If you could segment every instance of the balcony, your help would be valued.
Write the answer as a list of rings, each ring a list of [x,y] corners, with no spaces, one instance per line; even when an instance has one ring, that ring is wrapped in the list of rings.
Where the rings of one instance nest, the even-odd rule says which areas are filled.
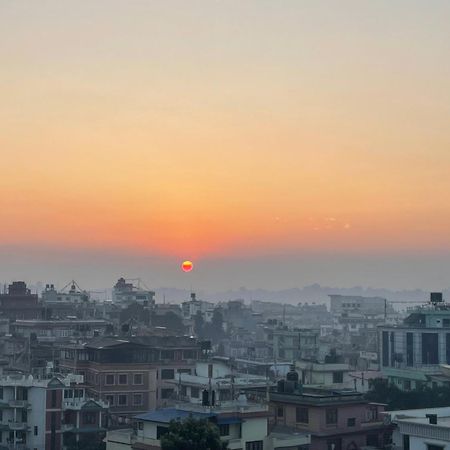
[[[10,430],[13,431],[26,431],[28,428],[28,426],[26,422],[9,422],[8,425]]]
[[[28,408],[31,406],[28,402],[27,400],[19,400],[11,399],[13,400],[9,400],[9,406],[13,408]]]

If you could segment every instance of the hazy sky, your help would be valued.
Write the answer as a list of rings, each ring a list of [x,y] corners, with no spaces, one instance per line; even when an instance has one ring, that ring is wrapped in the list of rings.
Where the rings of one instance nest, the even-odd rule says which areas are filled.
[[[172,284],[183,287],[193,281],[204,288],[247,285],[267,287],[293,286],[316,281],[342,285],[365,284],[405,287],[445,287],[450,261],[450,1],[424,1],[178,0],[42,0],[36,1],[0,0],[0,240],[0,279],[50,280],[75,278],[90,286],[112,282],[120,275],[139,275],[155,286]],[[197,265],[191,280],[179,272],[178,264],[188,257]]]

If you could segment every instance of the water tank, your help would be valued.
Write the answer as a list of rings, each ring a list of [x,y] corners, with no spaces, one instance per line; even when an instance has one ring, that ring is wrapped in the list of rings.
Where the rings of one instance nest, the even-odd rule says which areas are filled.
[[[294,367],[291,367],[290,371],[287,373],[286,378],[289,381],[297,382],[298,384],[299,378],[299,374],[295,371]]]

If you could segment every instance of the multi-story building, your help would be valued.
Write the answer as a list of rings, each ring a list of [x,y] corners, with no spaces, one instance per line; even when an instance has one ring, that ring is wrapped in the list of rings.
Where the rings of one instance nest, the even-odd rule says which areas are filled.
[[[193,404],[202,404],[207,396],[211,400],[213,404],[218,405],[237,399],[239,393],[244,391],[247,393],[256,389],[267,388],[273,384],[269,379],[263,376],[240,373],[236,371],[224,362],[218,362],[217,360],[209,362],[198,362],[195,367],[193,374],[181,373],[171,382],[175,388],[174,402],[187,401]]]
[[[155,303],[155,292],[147,289],[143,289],[139,286],[141,285],[135,286],[131,280],[127,280],[123,278],[120,278],[114,286],[112,294],[112,298],[113,302],[122,306],[126,306],[128,304],[136,302],[145,306],[153,306]]]
[[[358,313],[369,316],[378,315],[384,315],[387,311],[388,307],[391,312],[391,307],[385,298],[377,297],[354,296],[348,295],[338,295],[335,294],[329,295],[330,299],[330,311],[333,316],[341,316],[345,313]]]
[[[392,440],[391,449],[396,450],[441,450],[450,448],[450,407],[442,407],[438,408],[432,408],[405,410],[388,411],[384,413],[386,423],[390,423],[392,430]]]
[[[191,373],[199,356],[200,350],[199,345],[194,338],[170,336],[143,336],[126,339],[112,338],[102,338],[94,339],[83,344],[68,344],[61,347],[60,370],[81,374],[85,376],[89,394],[96,398],[103,399],[109,403],[111,413],[120,419],[126,419],[138,413],[164,406],[173,396],[175,388],[170,381],[176,379],[177,373]]]
[[[269,414],[267,405],[248,402],[245,395],[241,395],[237,400],[215,405],[185,403],[179,404],[174,407],[145,413],[135,417],[135,430],[121,430],[108,432],[106,440],[108,450],[127,450],[131,449],[152,450],[157,450],[161,448],[161,437],[167,432],[171,421],[176,420],[182,421],[189,417],[196,419],[208,420],[217,426],[222,441],[226,443],[229,450],[307,450],[310,442],[310,434],[289,429],[277,427],[270,431],[268,422]]]
[[[294,372],[290,372],[285,380],[281,380],[276,388],[270,391],[270,403],[274,422],[278,425],[289,426],[311,434],[311,450],[354,450],[366,446],[378,448],[383,448],[390,437],[390,433],[384,424],[380,413],[384,410],[384,405],[369,403],[362,394],[352,390],[337,390],[306,388],[298,384],[298,375]]]
[[[63,303],[74,304],[86,303],[90,300],[90,296],[89,292],[81,290],[82,289],[78,288],[76,283],[73,279],[67,286],[60,291],[56,290],[53,284],[46,284],[45,290],[41,294],[42,302],[48,306],[50,306]]]
[[[391,382],[396,384],[399,388],[407,390],[416,388],[430,381],[430,377],[441,372],[440,364],[450,364],[450,306],[442,301],[442,294],[436,293],[432,295],[430,304],[412,309],[401,325],[392,326],[378,326],[379,340],[379,358],[382,372]]]
[[[16,281],[8,286],[7,292],[0,294],[0,313],[2,317],[7,318],[12,321],[19,319],[38,319],[43,318],[44,312],[44,308],[38,304],[38,295],[31,293],[30,289],[28,289],[25,282],[21,281]]]
[[[100,319],[81,320],[73,318],[68,320],[16,320],[12,327],[17,334],[28,338],[34,334],[39,342],[53,342],[78,338],[90,338],[103,335],[110,322]]]
[[[316,359],[318,355],[320,330],[307,328],[301,329],[296,328],[292,329],[276,321],[267,324],[264,328],[265,340],[270,346],[272,350],[272,357],[277,360],[286,361],[295,361],[301,359]]]
[[[55,450],[64,449],[72,442],[81,442],[85,439],[101,442],[104,434],[108,410],[108,405],[100,401],[94,401],[86,397],[82,377],[70,375],[63,377],[58,375],[48,379],[37,379],[30,376],[17,375],[19,376],[0,376],[0,442],[6,445],[7,449],[16,450],[28,449],[37,450]]]

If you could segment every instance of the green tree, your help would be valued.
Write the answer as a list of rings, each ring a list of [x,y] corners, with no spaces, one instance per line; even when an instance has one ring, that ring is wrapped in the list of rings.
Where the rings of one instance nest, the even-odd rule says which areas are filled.
[[[189,417],[183,421],[172,421],[169,426],[168,431],[161,439],[161,446],[162,450],[223,450],[227,449],[226,443],[221,442],[218,427],[207,420]]]

